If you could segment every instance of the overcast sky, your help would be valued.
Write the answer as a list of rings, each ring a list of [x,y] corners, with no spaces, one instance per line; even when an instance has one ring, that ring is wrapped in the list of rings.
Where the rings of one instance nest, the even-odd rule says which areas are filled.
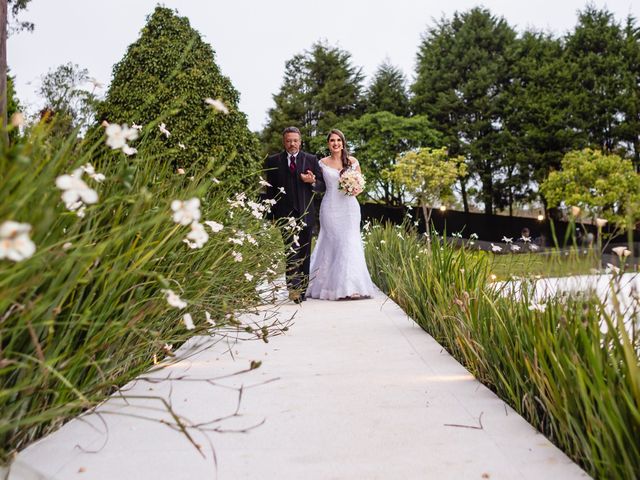
[[[409,79],[413,77],[416,53],[422,34],[439,18],[480,5],[503,17],[519,31],[529,28],[548,31],[561,35],[573,29],[577,20],[577,11],[584,8],[587,0],[487,0],[480,2],[469,0],[336,0],[287,2],[280,0],[230,0],[165,0],[164,5],[178,10],[215,50],[217,63],[241,94],[240,109],[247,113],[251,130],[260,130],[266,121],[268,109],[273,105],[272,96],[281,87],[285,61],[310,47],[316,41],[322,39],[351,52],[354,65],[362,67],[368,81],[380,63],[386,59],[403,70]],[[14,76],[19,100],[33,113],[42,103],[35,93],[42,75],[64,63],[73,62],[89,70],[91,75],[108,86],[113,65],[122,58],[128,45],[136,40],[147,16],[159,2],[151,0],[32,0],[20,19],[35,22],[35,32],[11,35],[8,42],[8,64]],[[607,7],[621,23],[630,14],[640,18],[640,0],[595,0],[594,5]]]

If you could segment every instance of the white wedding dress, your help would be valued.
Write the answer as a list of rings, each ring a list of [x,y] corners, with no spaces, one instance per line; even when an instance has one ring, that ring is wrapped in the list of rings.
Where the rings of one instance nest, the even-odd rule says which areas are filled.
[[[319,161],[326,186],[326,191],[323,197],[320,210],[320,232],[310,262],[310,282],[306,292],[306,298],[333,300],[349,297],[353,298],[372,297],[375,289],[366,265],[360,230],[361,211],[356,197],[346,195],[338,190],[339,170],[328,166]],[[355,168],[356,163],[350,168]]]

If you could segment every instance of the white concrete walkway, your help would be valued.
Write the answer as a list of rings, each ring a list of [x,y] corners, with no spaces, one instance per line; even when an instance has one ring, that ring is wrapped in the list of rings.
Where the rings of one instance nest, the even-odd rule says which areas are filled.
[[[89,415],[73,421],[20,454],[10,479],[173,479],[305,479],[563,479],[588,478],[586,474],[510,408],[476,380],[383,294],[373,299],[347,302],[305,301],[300,308],[292,304],[282,307],[281,315],[297,314],[287,335],[272,338],[268,344],[260,341],[241,342],[232,347],[233,358],[224,341],[150,377],[185,376],[183,380],[162,383],[136,382],[126,395],[160,395],[170,399],[175,410],[193,423],[206,422],[235,413],[239,386],[244,387],[238,415],[209,425],[222,430],[249,430],[244,433],[191,431],[194,441],[202,446],[202,456],[184,436],[164,424],[130,416],[141,415],[170,420],[157,400],[129,398],[127,402],[114,397],[99,408],[101,415]],[[214,385],[201,381],[246,369],[252,359],[264,362],[259,369],[216,381]]]

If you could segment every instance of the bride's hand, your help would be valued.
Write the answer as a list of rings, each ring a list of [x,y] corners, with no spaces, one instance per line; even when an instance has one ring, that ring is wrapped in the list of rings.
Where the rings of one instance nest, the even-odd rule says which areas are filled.
[[[314,174],[309,170],[308,170],[304,173],[300,174],[301,179],[303,182],[313,184],[316,180],[316,178]]]

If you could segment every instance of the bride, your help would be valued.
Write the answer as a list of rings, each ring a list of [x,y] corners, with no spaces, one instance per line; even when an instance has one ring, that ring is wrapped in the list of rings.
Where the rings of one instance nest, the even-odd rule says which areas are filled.
[[[366,265],[360,231],[361,216],[359,203],[354,196],[348,196],[338,190],[338,181],[341,174],[349,169],[360,171],[358,160],[348,155],[344,134],[340,130],[332,129],[327,138],[330,155],[319,161],[326,186],[326,190],[320,208],[320,233],[310,261],[310,282],[305,295],[309,298],[313,298],[330,300],[363,298],[373,296],[374,288]]]

